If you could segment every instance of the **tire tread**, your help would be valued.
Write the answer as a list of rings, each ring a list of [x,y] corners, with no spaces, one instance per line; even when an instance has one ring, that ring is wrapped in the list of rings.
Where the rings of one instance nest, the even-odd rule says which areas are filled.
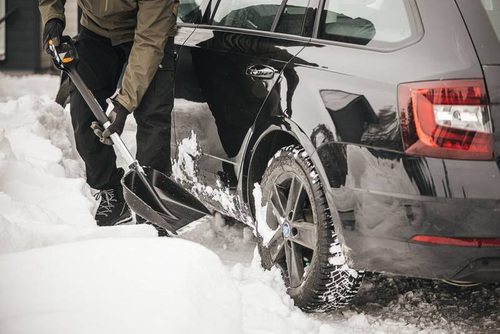
[[[317,273],[308,276],[301,286],[294,289],[288,288],[289,293],[295,301],[296,305],[306,312],[324,312],[345,307],[359,290],[364,273],[349,269],[341,251],[331,253],[331,247],[339,248],[340,244],[335,230],[333,221],[320,178],[312,162],[303,147],[293,145],[282,148],[270,159],[262,180],[263,189],[276,168],[283,168],[283,164],[297,164],[305,172],[311,187],[316,203],[318,238],[318,246],[315,251],[318,263],[316,267]],[[329,259],[335,256],[342,256],[343,263],[339,265],[330,264]],[[259,250],[263,259],[265,255],[263,246],[259,245]]]

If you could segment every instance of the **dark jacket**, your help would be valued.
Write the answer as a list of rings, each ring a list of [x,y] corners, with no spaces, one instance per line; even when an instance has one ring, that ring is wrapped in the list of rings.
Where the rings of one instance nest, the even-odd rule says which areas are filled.
[[[81,25],[102,36],[110,39],[112,44],[116,45],[133,41],[133,46],[128,60],[128,64],[123,78],[122,89],[116,100],[130,112],[134,111],[139,104],[158,68],[163,58],[163,53],[167,38],[175,34],[178,4],[175,0],[78,0],[78,4],[82,10]],[[65,21],[64,10],[65,0],[39,0],[39,7],[44,25],[49,19],[57,18]]]

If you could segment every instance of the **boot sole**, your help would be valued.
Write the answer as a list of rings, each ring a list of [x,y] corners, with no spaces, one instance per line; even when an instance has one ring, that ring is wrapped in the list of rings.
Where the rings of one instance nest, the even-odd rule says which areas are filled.
[[[130,222],[132,222],[133,219],[131,215],[129,216],[124,218],[120,220],[119,220],[112,225],[113,226],[121,225],[125,225]]]

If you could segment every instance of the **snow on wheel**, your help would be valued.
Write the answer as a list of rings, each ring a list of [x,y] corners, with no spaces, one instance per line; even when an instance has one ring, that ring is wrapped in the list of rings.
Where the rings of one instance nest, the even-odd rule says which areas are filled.
[[[363,274],[349,268],[342,253],[322,185],[313,165],[304,149],[299,147],[289,146],[278,151],[270,161],[261,181],[262,195],[262,205],[265,209],[265,219],[257,219],[257,229],[259,236],[259,250],[263,265],[267,270],[276,265],[281,269],[289,294],[294,300],[296,305],[305,311],[325,311],[345,306],[359,290]]]

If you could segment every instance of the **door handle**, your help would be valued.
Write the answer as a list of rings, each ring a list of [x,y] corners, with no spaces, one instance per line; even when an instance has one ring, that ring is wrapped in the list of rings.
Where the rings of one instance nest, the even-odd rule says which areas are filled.
[[[277,72],[278,74],[278,71],[273,68],[269,66],[263,65],[252,65],[247,68],[246,73],[246,74],[250,76],[254,79],[272,79]]]

